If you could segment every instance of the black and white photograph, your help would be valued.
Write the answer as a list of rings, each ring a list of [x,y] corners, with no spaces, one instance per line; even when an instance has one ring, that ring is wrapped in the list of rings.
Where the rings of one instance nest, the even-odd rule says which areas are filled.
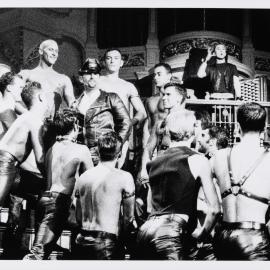
[[[61,1],[51,4],[26,2],[0,5],[0,261],[64,261],[83,262],[115,260],[124,263],[124,267],[136,267],[138,262],[179,261],[198,263],[205,261],[243,261],[270,261],[270,13],[270,7],[243,1],[241,5],[228,5],[202,4],[169,2],[123,3],[73,3]]]

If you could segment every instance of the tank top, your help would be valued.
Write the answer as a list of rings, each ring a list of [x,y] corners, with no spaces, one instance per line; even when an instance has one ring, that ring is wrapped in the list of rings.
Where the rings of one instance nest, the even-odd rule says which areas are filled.
[[[195,215],[197,203],[197,197],[200,184],[193,176],[190,170],[188,162],[189,157],[197,153],[189,148],[184,146],[167,149],[161,156],[159,156],[154,160],[147,164],[147,168],[149,175],[149,179],[152,195],[152,211],[151,215],[176,214],[185,214],[189,216]]]

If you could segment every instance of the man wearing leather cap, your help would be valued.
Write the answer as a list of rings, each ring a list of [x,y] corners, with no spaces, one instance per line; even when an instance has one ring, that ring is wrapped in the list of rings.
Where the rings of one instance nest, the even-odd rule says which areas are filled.
[[[101,67],[98,61],[92,58],[88,58],[79,71],[79,75],[81,76],[81,80],[84,85],[84,91],[77,101],[77,109],[79,113],[79,118],[82,125],[83,122],[84,132],[84,142],[89,147],[92,157],[95,166],[99,161],[99,156],[97,148],[97,141],[99,136],[104,133],[110,131],[114,131],[118,134],[122,141],[122,145],[129,137],[131,126],[129,115],[122,101],[116,93],[107,93],[101,90],[98,84],[100,75]]]

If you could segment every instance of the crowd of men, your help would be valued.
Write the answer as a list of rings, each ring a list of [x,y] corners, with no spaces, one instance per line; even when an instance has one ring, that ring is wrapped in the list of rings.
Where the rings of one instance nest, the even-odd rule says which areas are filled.
[[[35,239],[28,253],[22,259],[35,260],[48,259],[67,224],[71,213],[75,215],[76,227],[70,258],[82,260],[124,259],[128,254],[131,259],[142,260],[270,260],[270,242],[266,224],[269,218],[268,209],[270,201],[270,183],[268,179],[270,156],[268,150],[261,146],[261,136],[266,126],[266,110],[260,104],[252,102],[240,105],[236,114],[242,141],[230,148],[226,128],[212,125],[208,111],[195,111],[187,108],[186,103],[189,94],[179,79],[172,76],[172,69],[167,63],[160,63],[153,67],[153,81],[159,92],[143,103],[135,86],[119,77],[119,71],[123,64],[121,52],[115,48],[105,51],[102,65],[97,59],[87,58],[78,72],[83,91],[80,96],[75,98],[71,80],[66,76],[55,71],[53,67],[58,57],[58,45],[53,39],[41,42],[39,49],[40,59],[38,66],[31,70],[23,70],[16,74],[7,68],[0,73],[0,118],[2,126],[0,144],[0,208],[9,207],[8,233],[10,238],[16,234],[20,226],[20,208],[24,201],[31,202],[35,212]],[[241,94],[237,70],[234,65],[227,63],[226,46],[217,43],[214,50],[209,50],[198,71],[198,77],[209,76],[213,86],[206,98],[221,99],[241,99]],[[132,129],[143,128],[142,144],[143,152],[138,176],[124,169],[128,160],[129,142]],[[102,67],[106,70],[101,76]]]

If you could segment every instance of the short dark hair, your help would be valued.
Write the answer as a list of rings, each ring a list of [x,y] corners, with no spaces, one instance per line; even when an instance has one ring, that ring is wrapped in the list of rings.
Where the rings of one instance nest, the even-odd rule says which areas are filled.
[[[159,63],[155,65],[154,68],[155,69],[158,67],[164,67],[167,71],[168,73],[172,73],[172,69],[170,65],[166,63]]]
[[[27,107],[29,109],[33,104],[33,99],[36,94],[40,92],[42,88],[40,83],[35,81],[28,81],[24,87],[21,93],[21,96],[23,101]]]
[[[209,128],[209,135],[210,139],[215,139],[217,140],[216,144],[218,149],[223,149],[228,147],[229,143],[229,138],[227,129],[224,128],[219,126],[211,126],[213,127]]]
[[[70,133],[74,128],[74,124],[76,123],[77,117],[77,113],[75,110],[68,108],[62,110],[62,112],[60,111],[56,113],[53,123],[56,135],[66,135]]]
[[[202,130],[208,129],[212,127],[212,124],[210,115],[208,111],[204,110],[196,110],[195,113],[196,120],[200,120],[201,122],[201,126]]]
[[[17,73],[12,72],[8,72],[4,74],[0,77],[0,92],[3,94],[8,85],[12,83],[13,82],[15,77],[17,76],[22,78],[21,76],[16,74]]]
[[[117,158],[118,155],[120,151],[120,147],[121,141],[119,137],[116,132],[112,131],[110,131],[100,135],[97,142],[101,161],[111,161]]]
[[[250,103],[245,103],[240,106],[237,111],[237,121],[238,121],[243,132],[248,132],[252,131],[257,132],[261,132],[264,130],[266,122],[266,109],[259,104],[254,102],[248,102]]]
[[[119,52],[122,58],[122,51],[121,53],[120,49],[113,47],[109,48],[108,48],[105,52],[103,56],[104,61],[106,57],[108,52],[115,51]]]
[[[168,82],[170,83],[166,83],[164,86],[164,90],[169,87],[174,87],[177,93],[183,97],[182,103],[184,102],[187,97],[187,92],[186,88],[184,88],[181,84],[174,82]]]

